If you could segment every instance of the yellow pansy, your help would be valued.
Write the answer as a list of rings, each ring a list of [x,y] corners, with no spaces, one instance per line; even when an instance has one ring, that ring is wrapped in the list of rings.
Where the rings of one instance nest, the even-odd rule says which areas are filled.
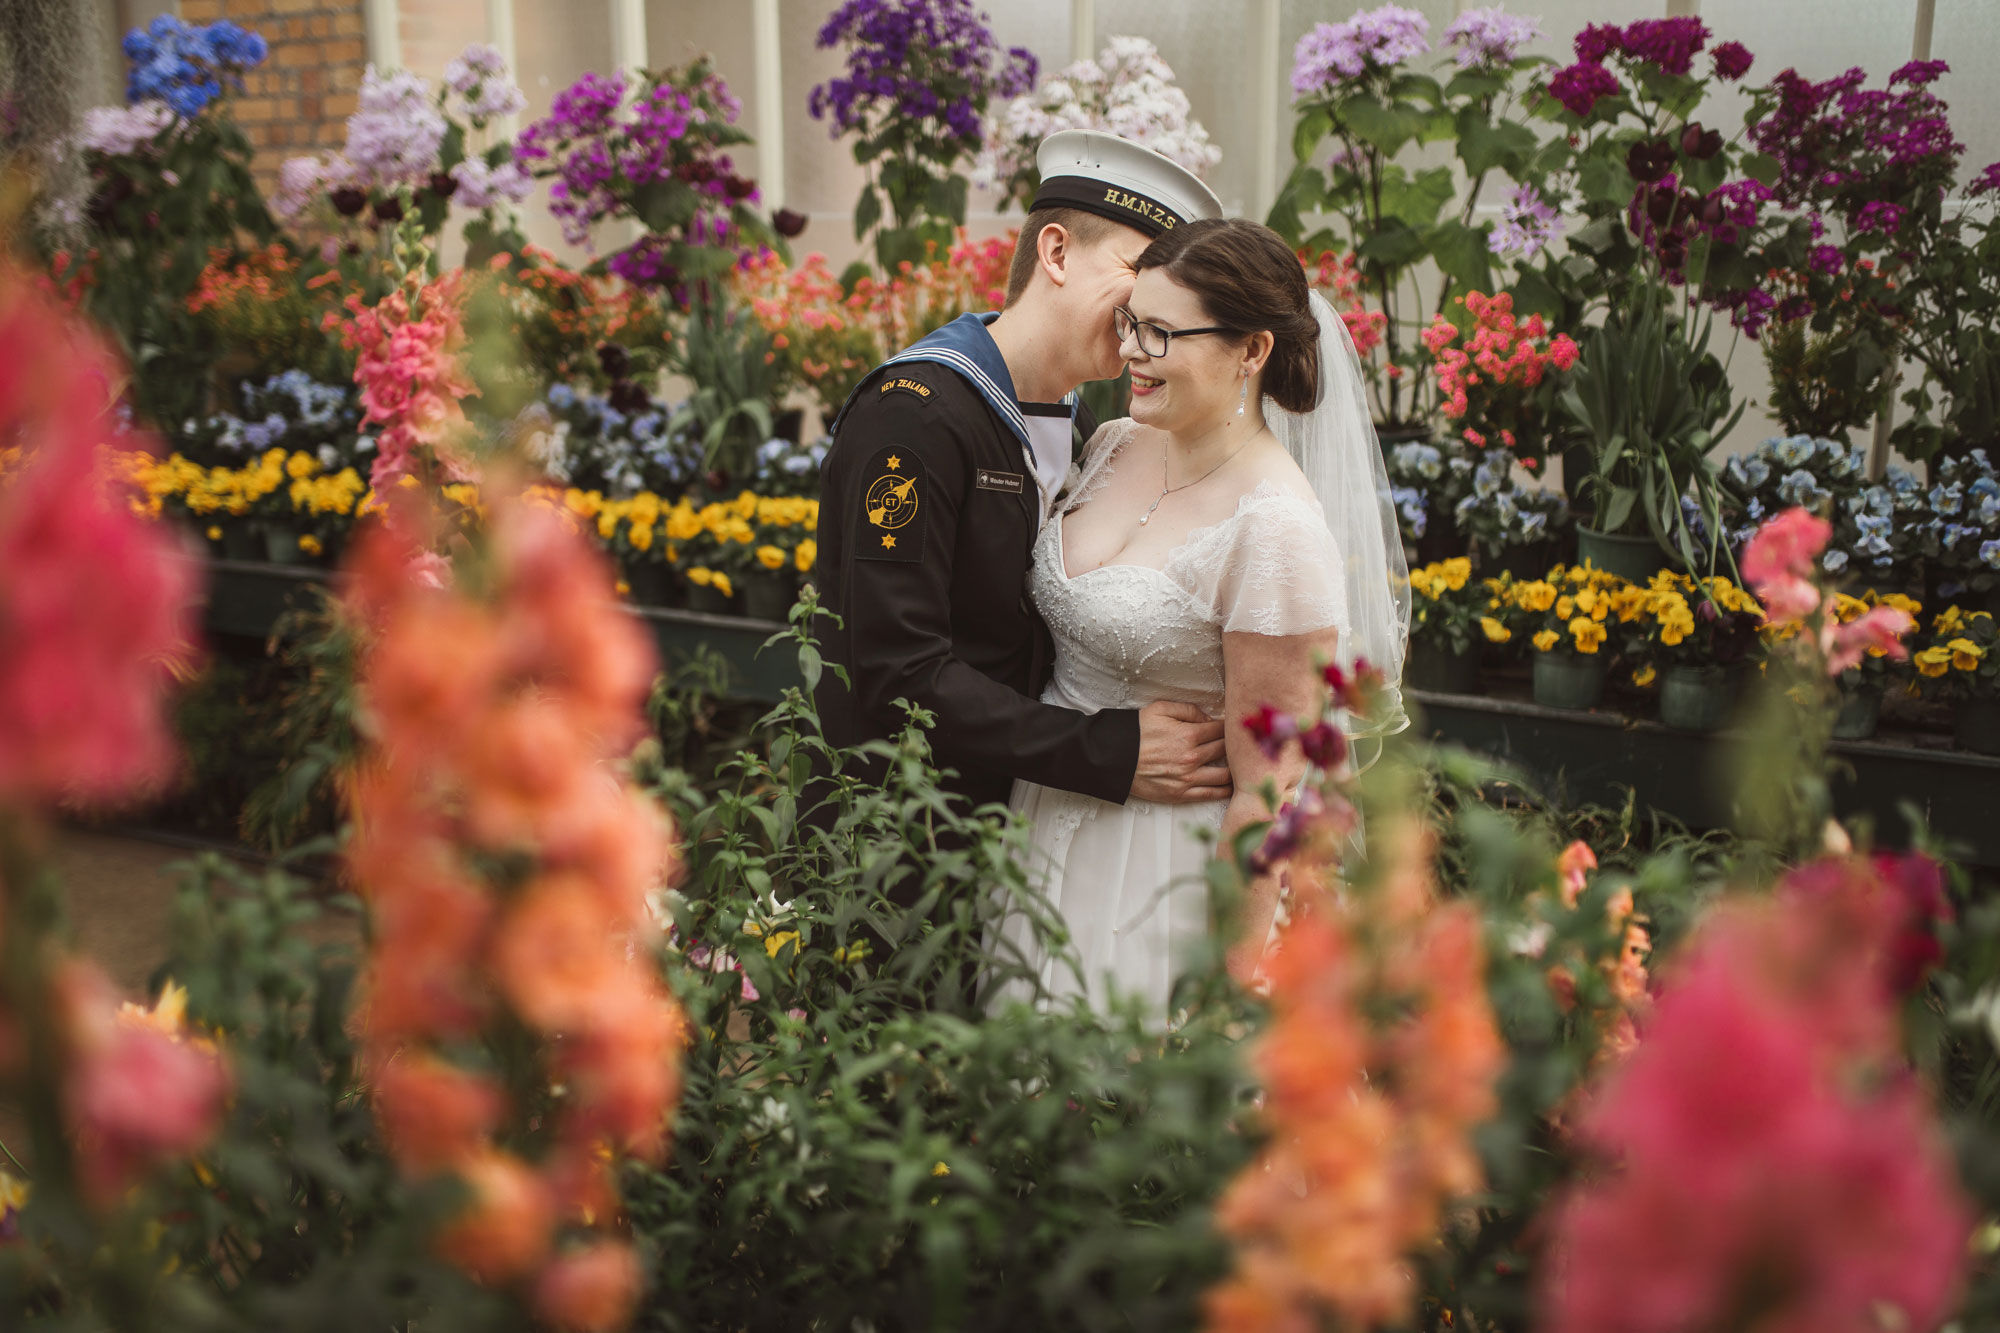
[[[718,571],[713,574],[712,586],[725,598],[733,596],[733,585],[728,574]]]
[[[1570,621],[1568,629],[1580,652],[1594,654],[1606,640],[1607,632],[1599,622],[1580,616]]]
[[[1956,669],[1962,671],[1976,671],[1985,654],[1985,650],[1970,640],[1962,637],[1954,637],[1945,645],[1951,656],[1951,665]]]
[[[1537,651],[1549,651],[1558,641],[1560,636],[1555,630],[1545,629],[1533,635],[1532,642]]]
[[[815,540],[808,538],[801,541],[794,554],[795,566],[800,573],[810,572],[816,564],[817,544]]]
[[[304,553],[310,556],[319,556],[324,548],[318,538],[311,534],[304,534],[298,537],[298,548]]]
[[[640,551],[647,551],[652,547],[654,538],[654,527],[649,523],[634,522],[628,529],[627,538],[633,548]]]
[[[1920,674],[1927,677],[1935,678],[1944,676],[1951,667],[1952,654],[1947,646],[1936,645],[1922,650],[1915,654],[1913,659]]]
[[[1471,567],[1469,558],[1459,557],[1443,561],[1439,567],[1439,575],[1447,589],[1457,591],[1463,588],[1470,577]]]
[[[1488,640],[1495,643],[1504,643],[1510,640],[1512,636],[1510,629],[1500,621],[1490,616],[1481,616],[1480,621],[1481,629]]]
[[[1547,581],[1535,580],[1521,585],[1516,594],[1517,600],[1523,608],[1532,612],[1542,612],[1554,605],[1557,596],[1555,587]]]
[[[1634,670],[1632,677],[1632,683],[1636,686],[1644,688],[1651,685],[1655,680],[1657,673],[1654,665],[1647,663],[1641,665]]]
[[[756,559],[765,569],[774,571],[782,568],[788,562],[785,552],[777,546],[766,544],[757,548],[754,554]]]
[[[689,581],[697,586],[706,587],[712,586],[716,577],[715,572],[706,566],[692,566],[685,572]]]

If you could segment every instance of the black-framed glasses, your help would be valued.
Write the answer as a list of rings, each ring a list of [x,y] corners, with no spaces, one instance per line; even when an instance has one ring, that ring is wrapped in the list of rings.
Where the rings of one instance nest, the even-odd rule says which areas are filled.
[[[1148,357],[1165,357],[1174,338],[1196,335],[1234,333],[1238,331],[1224,326],[1213,326],[1185,329],[1171,329],[1149,322],[1137,320],[1127,308],[1121,306],[1114,309],[1114,329],[1121,344],[1129,338],[1136,338],[1140,350]]]

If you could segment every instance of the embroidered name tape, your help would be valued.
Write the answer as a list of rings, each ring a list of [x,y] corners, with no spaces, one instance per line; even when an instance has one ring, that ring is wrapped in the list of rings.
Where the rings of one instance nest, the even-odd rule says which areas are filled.
[[[1023,493],[1025,479],[1023,474],[1001,472],[984,469],[978,469],[976,476],[976,489],[1017,494]]]
[[[890,378],[881,382],[878,392],[885,394],[893,390],[909,392],[927,400],[934,392],[930,386],[908,378]]]

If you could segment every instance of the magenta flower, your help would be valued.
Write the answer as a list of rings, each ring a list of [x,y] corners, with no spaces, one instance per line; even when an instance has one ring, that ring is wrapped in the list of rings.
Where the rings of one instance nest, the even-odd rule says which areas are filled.
[[[1712,52],[1713,71],[1717,77],[1726,81],[1734,81],[1746,75],[1754,61],[1753,55],[1740,43],[1731,41],[1719,44]]]
[[[1601,98],[1620,94],[1622,88],[1617,78],[1601,65],[1587,62],[1580,62],[1557,71],[1549,82],[1549,92],[1577,117],[1587,117]]]

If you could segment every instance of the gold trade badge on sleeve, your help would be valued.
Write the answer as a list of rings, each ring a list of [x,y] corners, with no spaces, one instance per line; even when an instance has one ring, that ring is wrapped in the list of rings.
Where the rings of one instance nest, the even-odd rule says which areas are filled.
[[[915,518],[919,502],[916,477],[906,477],[890,473],[879,477],[869,488],[864,502],[869,522],[876,527],[893,530],[905,526]]]

